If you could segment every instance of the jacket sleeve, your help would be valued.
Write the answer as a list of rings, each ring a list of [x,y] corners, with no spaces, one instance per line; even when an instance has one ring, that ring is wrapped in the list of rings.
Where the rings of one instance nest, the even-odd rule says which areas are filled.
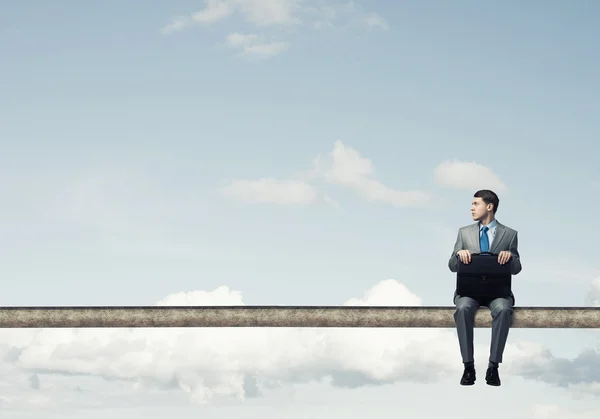
[[[457,272],[458,265],[457,252],[463,249],[463,244],[461,231],[459,230],[452,254],[451,255],[448,264],[448,266],[451,272]]]
[[[515,275],[519,273],[522,269],[522,267],[518,250],[518,234],[515,230],[515,233],[509,247],[509,251],[510,251],[512,255],[511,259],[512,267],[512,274]]]

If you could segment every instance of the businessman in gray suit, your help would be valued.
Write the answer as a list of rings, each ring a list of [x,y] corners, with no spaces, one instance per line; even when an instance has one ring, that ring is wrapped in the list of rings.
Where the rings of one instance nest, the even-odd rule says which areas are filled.
[[[498,263],[503,264],[510,263],[512,275],[518,274],[522,268],[518,248],[518,232],[498,222],[495,218],[499,203],[499,197],[491,190],[479,190],[474,195],[471,208],[472,218],[476,223],[460,228],[454,248],[448,264],[450,272],[457,272],[459,258],[465,265],[470,262],[472,253],[488,252],[493,253],[498,253]],[[474,320],[476,312],[480,306],[487,306],[490,310],[492,318],[492,331],[489,362],[486,374],[486,384],[499,387],[501,383],[498,372],[498,366],[502,361],[502,357],[512,320],[515,298],[512,292],[510,298],[498,298],[482,300],[460,295],[455,291],[454,296],[454,302],[456,306],[454,317],[456,324],[460,350],[464,365],[464,370],[460,385],[474,385],[476,377],[474,363],[473,337],[474,333]]]

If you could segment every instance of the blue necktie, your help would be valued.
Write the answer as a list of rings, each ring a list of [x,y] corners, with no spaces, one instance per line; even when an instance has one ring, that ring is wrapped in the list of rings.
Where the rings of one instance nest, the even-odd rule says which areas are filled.
[[[482,253],[485,252],[489,252],[489,241],[488,237],[487,232],[489,228],[485,225],[482,230],[482,233],[480,237],[480,249]]]

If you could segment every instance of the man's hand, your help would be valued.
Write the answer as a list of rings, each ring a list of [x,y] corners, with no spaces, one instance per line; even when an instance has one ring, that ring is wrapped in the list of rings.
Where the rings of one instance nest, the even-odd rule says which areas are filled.
[[[457,252],[457,255],[464,264],[468,264],[471,260],[471,255],[469,250],[461,250]]]
[[[498,263],[502,265],[506,263],[511,259],[512,255],[513,254],[509,251],[501,251],[498,256]]]

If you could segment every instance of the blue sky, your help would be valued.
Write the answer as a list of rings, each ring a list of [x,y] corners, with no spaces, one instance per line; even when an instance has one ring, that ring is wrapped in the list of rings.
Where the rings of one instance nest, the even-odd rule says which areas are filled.
[[[597,116],[600,112],[597,43],[600,5],[592,1],[462,2],[331,2],[327,0],[262,0],[138,2],[23,1],[4,5],[0,17],[0,189],[4,204],[0,209],[0,261],[6,285],[0,295],[1,305],[152,305],[162,301],[240,301],[244,304],[338,305],[373,292],[371,302],[390,301],[449,306],[455,279],[446,266],[459,227],[471,223],[469,209],[474,190],[490,187],[500,194],[499,221],[519,231],[523,270],[514,280],[517,306],[578,306],[600,302],[600,279],[595,232],[600,226],[595,214],[600,188]],[[122,406],[131,405],[139,415],[155,386],[121,397],[112,396],[130,383],[118,374],[116,364],[152,383],[145,368],[126,365],[133,335],[144,341],[149,354],[165,343],[125,331],[108,332],[122,349],[118,355],[97,342],[81,346],[83,336],[70,331],[10,331],[0,342],[6,355],[18,347],[22,354],[3,363],[13,399],[3,399],[10,414],[35,413],[32,401],[60,393],[73,402],[53,406],[61,416],[89,406],[95,396],[114,406],[115,415],[132,415]],[[561,389],[555,383],[577,375],[568,367],[585,347],[600,348],[596,331],[512,330],[501,376],[506,383],[499,391],[515,399],[515,417],[547,414],[575,418],[598,393],[599,378],[587,363],[598,359],[597,351],[582,360],[589,382]],[[392,414],[398,410],[384,407],[412,376],[400,366],[412,351],[394,357],[393,385],[347,390],[324,384],[303,384],[296,402],[308,412],[346,413],[340,394],[346,390]],[[256,415],[279,417],[288,390],[244,402],[214,401],[217,385],[181,378],[173,399],[160,396],[166,410],[187,409],[188,400],[211,399],[204,413],[216,418],[251,406]],[[417,401],[433,392],[459,391],[460,357],[453,330],[435,331],[448,346],[434,383],[419,387]],[[228,363],[237,357],[256,371],[258,382],[276,374],[288,389],[296,385],[279,364],[268,364],[266,350],[250,356],[232,349],[221,370],[242,374]],[[315,374],[310,349],[290,361],[288,368]],[[363,374],[375,378],[380,355],[375,346],[368,348]],[[87,359],[88,352],[114,355],[113,363],[82,366],[76,359]],[[484,368],[489,329],[475,334],[482,349],[477,360]],[[164,362],[176,369],[202,371],[203,365],[177,364],[182,354]],[[322,357],[345,373],[353,372],[352,362]],[[69,346],[72,356],[47,355],[61,342]],[[277,342],[285,359],[285,338],[249,331]],[[476,390],[485,403],[495,399],[484,385]],[[540,398],[517,399],[524,389],[535,389]],[[115,384],[103,384],[96,376],[120,377]],[[235,392],[225,373],[216,381]],[[555,357],[540,365],[543,348]],[[333,347],[352,338],[335,335]],[[183,332],[178,342],[195,342]],[[156,332],[170,343],[170,332]]]

